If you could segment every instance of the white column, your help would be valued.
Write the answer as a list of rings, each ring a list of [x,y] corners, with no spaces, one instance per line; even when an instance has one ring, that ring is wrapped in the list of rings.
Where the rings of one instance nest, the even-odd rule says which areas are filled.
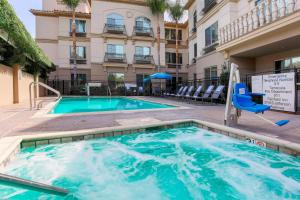
[[[259,10],[258,6],[256,6],[253,13],[253,28],[256,29],[258,28],[259,24],[259,20],[258,16],[259,14]]]
[[[247,17],[248,19],[248,14],[247,14],[243,16],[243,23],[244,29],[243,30],[244,32],[242,33],[246,34],[248,31],[248,22]]]
[[[265,4],[266,3],[262,2],[259,10],[259,26],[263,26],[265,22],[265,11],[264,13]]]
[[[239,36],[239,19],[236,19],[235,22],[235,37],[238,38]]]
[[[253,17],[252,19],[253,14],[253,10],[251,10],[248,14],[248,30],[250,33],[253,29]]]
[[[281,3],[280,13],[280,17],[282,17],[286,15],[286,0],[282,0]]]
[[[239,19],[239,36],[242,36],[244,32],[243,29],[244,29],[243,24],[243,19],[241,16]]]
[[[267,24],[271,22],[271,0],[266,0],[266,22]]]
[[[278,4],[278,0],[274,0],[273,2],[272,0],[272,21],[274,21],[278,19],[279,15]]]

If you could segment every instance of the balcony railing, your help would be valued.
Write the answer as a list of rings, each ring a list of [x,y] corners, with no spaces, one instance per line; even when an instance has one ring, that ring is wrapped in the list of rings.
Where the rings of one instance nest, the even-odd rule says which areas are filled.
[[[174,39],[167,39],[167,44],[176,44],[176,40]],[[182,40],[179,40],[177,41],[178,45],[182,45],[183,40],[182,42]]]
[[[216,46],[217,47],[219,43],[217,42],[216,42],[212,44],[204,47],[203,50],[204,54],[206,54],[215,50],[216,50]]]
[[[152,37],[154,36],[153,31],[153,29],[152,28],[137,26],[135,26],[134,29],[134,35],[139,36],[143,36]]]
[[[175,68],[175,70],[177,65],[179,70],[180,68],[181,70],[182,64],[182,63],[177,64],[175,63],[167,63],[168,68]]]
[[[87,60],[83,58],[77,58],[76,60],[76,64],[86,64],[87,62]],[[70,64],[74,64],[74,59],[72,58],[69,59],[70,63]]]
[[[126,34],[126,30],[125,25],[109,24],[105,24],[104,31],[102,32],[106,33],[119,34],[127,35]]]
[[[280,19],[295,12],[295,11],[300,9],[300,5],[298,2],[296,5],[296,0],[266,0],[249,12],[223,27],[219,29],[219,41],[221,45],[239,38],[251,32]]]
[[[202,10],[203,13],[206,13],[214,7],[217,3],[217,1],[215,0],[205,0],[204,7]]]
[[[87,33],[86,35],[86,32],[77,32],[75,33],[76,37],[86,37]],[[72,32],[69,32],[69,35],[72,36]]]
[[[154,60],[152,55],[136,55],[138,54],[134,55],[134,63],[137,64],[154,64]]]
[[[113,62],[120,63],[124,63],[128,62],[126,60],[126,54],[110,53],[105,53],[105,56],[104,61],[107,62]]]

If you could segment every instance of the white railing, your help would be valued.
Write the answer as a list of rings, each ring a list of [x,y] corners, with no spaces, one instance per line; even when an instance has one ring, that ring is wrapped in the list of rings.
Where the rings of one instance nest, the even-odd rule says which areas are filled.
[[[38,87],[39,86],[44,87],[46,89],[51,91],[57,95],[56,101],[60,99],[61,97],[61,95],[59,91],[41,82],[32,82],[31,84],[30,82],[29,88],[30,104],[30,109],[32,110],[34,108],[40,109],[42,106],[43,102],[47,101],[46,100],[42,101],[40,101],[38,105],[36,105],[37,99],[37,97],[33,97],[33,101],[34,103],[32,106],[32,86]],[[38,89],[37,87],[36,89]]]
[[[271,23],[279,19],[291,14],[300,8],[299,2],[300,0],[265,0],[262,2],[249,12],[233,21],[225,26],[219,29],[219,41],[220,45],[221,45],[236,39],[261,27]]]

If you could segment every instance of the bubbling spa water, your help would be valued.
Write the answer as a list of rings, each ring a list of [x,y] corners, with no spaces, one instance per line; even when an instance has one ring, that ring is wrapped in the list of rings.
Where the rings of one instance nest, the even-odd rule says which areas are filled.
[[[56,197],[45,194],[0,185],[0,199],[75,199],[136,200],[140,199],[147,200],[162,200],[166,199],[191,200],[208,200],[212,199],[225,200],[265,200],[300,199],[300,159],[263,148],[194,127],[181,128],[151,131],[147,132],[108,138],[53,145],[48,145],[37,148],[25,148],[6,168],[5,173],[36,181],[42,182],[71,190],[72,195],[65,197]]]

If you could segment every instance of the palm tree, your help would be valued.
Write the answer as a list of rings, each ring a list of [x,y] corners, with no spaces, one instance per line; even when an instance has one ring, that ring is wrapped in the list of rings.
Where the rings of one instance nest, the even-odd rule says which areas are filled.
[[[178,86],[178,84],[179,68],[178,63],[179,65],[179,56],[178,39],[178,24],[181,19],[182,19],[184,12],[184,10],[180,3],[177,0],[176,3],[174,5],[170,6],[169,5],[169,9],[170,17],[172,18],[176,25],[176,32],[175,36],[176,44],[176,90]]]
[[[158,25],[157,26],[157,33],[158,57],[158,72],[160,68],[160,26],[159,24],[160,20],[160,16],[163,15],[167,7],[167,4],[165,0],[147,0],[147,4],[149,7],[153,15],[155,15],[157,17],[157,21]]]
[[[72,50],[73,48],[72,55],[74,67],[75,74],[76,72],[76,59],[77,55],[76,50],[76,42],[77,44],[76,37],[76,28],[75,13],[76,8],[79,4],[80,0],[63,0],[63,3],[67,6],[72,10],[72,41],[73,43]],[[74,73],[74,78],[78,79],[77,78],[77,77]]]

